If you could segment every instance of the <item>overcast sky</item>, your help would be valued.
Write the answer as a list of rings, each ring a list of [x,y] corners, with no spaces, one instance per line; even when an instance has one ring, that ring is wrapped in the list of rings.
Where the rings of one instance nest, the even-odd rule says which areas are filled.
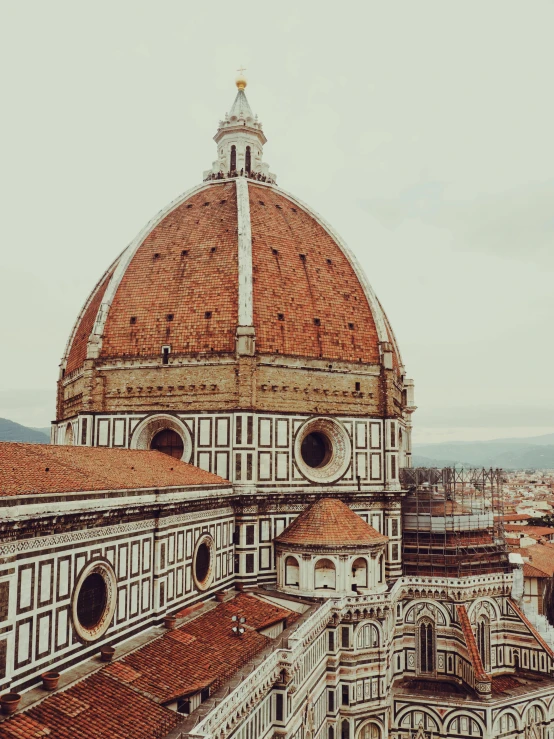
[[[554,4],[549,0],[426,0],[342,2],[186,2],[182,0],[83,2],[0,0],[1,130],[0,415],[28,425],[45,426],[53,419],[58,364],[75,317],[100,274],[152,216],[177,195],[195,185],[215,157],[213,137],[218,121],[233,103],[236,68],[246,66],[249,102],[262,121],[268,140],[264,154],[281,185],[311,205],[336,227],[358,256],[391,321],[416,392],[416,442],[531,435],[554,431],[554,159],[553,46]]]

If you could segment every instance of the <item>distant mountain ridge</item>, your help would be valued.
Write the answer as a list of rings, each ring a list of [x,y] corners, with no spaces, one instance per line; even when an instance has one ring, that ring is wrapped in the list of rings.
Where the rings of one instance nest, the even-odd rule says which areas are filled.
[[[524,438],[512,438],[470,442],[465,441],[428,444],[413,444],[413,466],[451,466],[456,464],[464,466],[487,467],[499,467],[505,469],[554,469],[554,434],[547,434],[539,436]]]
[[[0,441],[23,442],[29,443],[50,444],[50,436],[46,429],[37,429],[24,426],[8,419],[0,418]]]

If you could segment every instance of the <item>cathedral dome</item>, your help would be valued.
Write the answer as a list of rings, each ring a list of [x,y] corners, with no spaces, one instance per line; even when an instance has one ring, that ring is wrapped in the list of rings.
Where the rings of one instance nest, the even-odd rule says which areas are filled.
[[[389,322],[356,258],[332,227],[300,200],[277,186],[276,177],[262,157],[266,136],[246,97],[242,77],[233,104],[219,124],[215,137],[217,157],[200,184],[183,194],[158,213],[106,270],[79,314],[61,362],[56,413],[58,425],[88,414],[87,431],[63,425],[63,438],[68,443],[89,443],[99,432],[93,414],[140,414],[127,425],[118,422],[117,445],[136,444],[145,449],[154,430],[169,432],[159,444],[187,459],[192,447],[181,421],[168,419],[167,414],[250,410],[309,414],[315,417],[346,415],[396,418],[413,408],[411,382],[405,378],[401,357]],[[315,483],[339,478],[348,472],[351,428],[321,420],[301,431],[317,442],[316,433],[328,439],[323,461],[303,467],[301,474]],[[144,432],[143,414],[166,413]],[[107,427],[102,432],[103,444],[117,443]],[[335,439],[337,455],[328,460],[331,439]],[[380,445],[374,428],[374,444]]]
[[[193,189],[166,208],[121,255],[100,280],[82,312],[70,340],[64,368],[68,374],[82,366],[87,356],[102,359],[159,357],[167,345],[172,358],[181,354],[234,353],[238,326],[253,326],[257,353],[275,354],[379,364],[383,344],[391,344],[394,365],[401,363],[388,322],[374,294],[351,253],[319,216],[275,185],[244,178],[209,181]]]

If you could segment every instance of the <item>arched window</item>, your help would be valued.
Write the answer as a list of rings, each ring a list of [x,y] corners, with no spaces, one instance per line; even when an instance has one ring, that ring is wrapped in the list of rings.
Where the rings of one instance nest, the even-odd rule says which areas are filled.
[[[435,673],[435,627],[433,622],[428,618],[424,618],[419,622],[417,634],[418,638],[418,643],[419,671],[423,674]]]
[[[360,626],[357,631],[356,641],[356,645],[358,649],[377,647],[379,644],[379,634],[375,624],[367,623]]]
[[[488,618],[482,615],[477,622],[477,630],[476,637],[477,645],[483,666],[484,670],[490,670],[490,624]]]
[[[381,739],[382,734],[379,726],[375,723],[370,723],[362,727],[357,739]]]
[[[232,144],[231,148],[230,167],[231,172],[236,169],[236,146]]]
[[[72,424],[69,423],[66,428],[65,433],[64,444],[67,445],[73,445],[74,443],[74,439],[73,428]]]
[[[544,720],[544,716],[543,712],[539,706],[535,705],[530,707],[527,712],[525,724],[527,728],[526,733],[531,739],[543,739],[543,728],[542,724]]]
[[[474,719],[469,716],[458,716],[451,721],[448,726],[448,735],[454,734],[463,737],[482,737],[482,732],[480,726]]]
[[[357,558],[352,565],[352,585],[358,588],[368,588],[368,571],[366,558]]]
[[[328,739],[335,739],[335,731],[333,726],[329,726],[328,729]]]
[[[511,734],[516,732],[517,726],[516,721],[514,717],[511,713],[505,713],[498,718],[495,724],[493,733],[495,737],[501,737],[507,734]]]
[[[250,146],[246,146],[245,163],[245,169],[247,174],[250,174],[251,168],[251,150]]]
[[[335,566],[331,560],[327,559],[319,559],[315,566],[315,589],[336,589],[336,573]]]
[[[350,723],[348,719],[344,719],[342,722],[341,727],[341,739],[350,739],[351,735],[350,734]]]
[[[290,556],[285,559],[285,585],[292,586],[299,586],[299,563],[295,557]]]

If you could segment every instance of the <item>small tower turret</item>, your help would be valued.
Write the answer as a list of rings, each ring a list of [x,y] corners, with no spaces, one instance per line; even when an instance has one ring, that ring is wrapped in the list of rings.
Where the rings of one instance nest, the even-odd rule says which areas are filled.
[[[220,122],[214,138],[218,148],[218,157],[213,163],[211,169],[204,172],[204,180],[208,179],[240,175],[265,177],[266,181],[276,183],[275,175],[269,172],[269,165],[263,162],[263,147],[267,140],[263,132],[262,125],[257,116],[253,114],[244,91],[247,84],[242,67],[236,80],[238,91],[231,109]]]

